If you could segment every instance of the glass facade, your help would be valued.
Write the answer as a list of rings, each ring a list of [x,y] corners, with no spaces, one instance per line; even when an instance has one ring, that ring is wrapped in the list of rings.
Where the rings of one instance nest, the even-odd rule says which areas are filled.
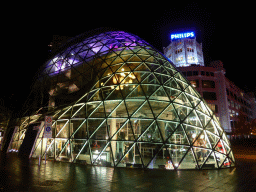
[[[43,122],[39,128],[35,143],[31,152],[32,158],[41,155],[44,159],[46,151],[46,158],[60,161],[77,162],[96,165],[122,167],[129,167],[179,169],[188,169],[221,168],[233,166],[235,161],[229,141],[219,122],[205,102],[193,87],[180,73],[167,58],[142,39],[132,34],[121,31],[108,31],[77,41],[73,41],[72,45],[60,51],[46,63],[35,85],[30,107],[27,111],[27,115],[19,120],[10,148],[18,150],[21,144],[29,124],[44,121],[45,116],[52,116],[52,138],[44,138]]]

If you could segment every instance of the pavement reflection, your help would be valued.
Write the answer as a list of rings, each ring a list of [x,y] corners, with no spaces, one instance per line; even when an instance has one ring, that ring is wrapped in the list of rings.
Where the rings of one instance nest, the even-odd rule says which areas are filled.
[[[256,191],[256,162],[243,159],[237,159],[237,167],[218,170],[186,170],[178,171],[156,170],[131,169],[123,168],[101,167],[67,163],[63,162],[59,162],[47,161],[46,166],[43,161],[39,167],[37,159],[26,160],[18,157],[14,154],[1,154],[0,159],[0,175],[1,177],[0,190],[5,191],[91,191],[134,191],[132,192],[141,191],[209,191]]]

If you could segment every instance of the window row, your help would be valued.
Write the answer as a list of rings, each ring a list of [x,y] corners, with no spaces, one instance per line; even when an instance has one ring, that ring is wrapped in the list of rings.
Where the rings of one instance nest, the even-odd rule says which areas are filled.
[[[199,75],[199,71],[185,71],[181,73],[185,74],[183,75],[186,76],[198,76]],[[214,73],[213,72],[209,72],[201,71],[200,75],[201,74],[203,76],[210,76],[214,77]]]
[[[215,88],[215,82],[210,80],[202,80],[201,87],[203,88]],[[190,83],[191,83],[193,87],[198,88],[200,87],[199,84],[199,80],[191,80]]]
[[[249,103],[240,97],[239,97],[234,93],[228,89],[226,89],[227,96],[229,96],[233,98],[237,101],[238,101],[243,104],[247,106],[247,107],[251,107]]]

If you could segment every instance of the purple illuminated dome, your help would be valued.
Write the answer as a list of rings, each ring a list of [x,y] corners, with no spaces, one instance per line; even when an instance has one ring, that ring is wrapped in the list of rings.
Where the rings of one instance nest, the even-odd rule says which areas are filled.
[[[234,166],[234,158],[229,141],[218,120],[200,95],[165,56],[139,37],[130,33],[122,31],[106,31],[88,36],[82,35],[74,38],[61,47],[57,53],[45,64],[34,87],[27,112],[17,125],[19,128],[16,133],[18,139],[12,142],[11,149],[19,149],[30,124],[37,123],[39,128],[30,156],[36,158],[40,155],[49,159],[54,159],[59,161],[78,162],[95,165],[119,167],[136,167],[154,169],[163,168],[172,170],[181,169],[210,169]],[[44,128],[45,116],[52,116],[52,124],[48,131],[51,138],[44,138]],[[47,148],[43,145],[47,142]]]

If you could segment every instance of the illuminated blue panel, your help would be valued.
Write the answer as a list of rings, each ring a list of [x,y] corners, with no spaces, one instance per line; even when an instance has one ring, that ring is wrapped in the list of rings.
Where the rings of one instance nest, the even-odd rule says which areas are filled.
[[[193,32],[186,32],[186,33],[172,34],[171,35],[171,40],[176,39],[187,38],[191,38],[195,37],[195,33]]]

